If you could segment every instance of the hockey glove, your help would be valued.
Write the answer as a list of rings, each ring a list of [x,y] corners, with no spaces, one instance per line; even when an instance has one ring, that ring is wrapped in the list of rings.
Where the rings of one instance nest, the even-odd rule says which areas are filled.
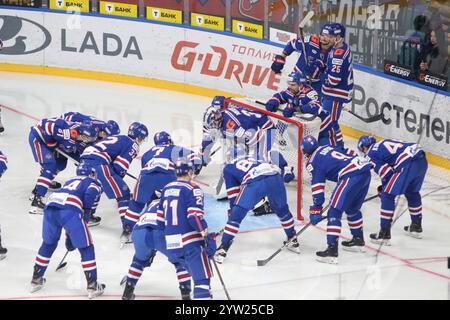
[[[295,111],[295,108],[293,104],[289,103],[284,109],[283,112],[283,116],[289,118],[293,116]]]
[[[276,112],[280,104],[279,100],[275,98],[272,98],[267,101],[265,106],[268,111],[272,112]]]
[[[295,176],[294,171],[294,167],[291,167],[291,171],[286,173],[285,175],[284,173],[284,182],[287,183],[292,182],[290,181],[294,180]]]
[[[285,63],[285,57],[284,57],[281,55],[276,55],[273,62],[271,66],[271,70],[272,69],[274,73],[279,74],[283,68]]]
[[[381,195],[383,191],[383,189],[382,185],[379,185],[377,188],[378,196],[382,196]]]
[[[214,255],[217,249],[216,240],[216,236],[218,236],[214,233],[212,233],[207,235],[206,240],[205,252],[209,258],[212,258]]]
[[[68,251],[72,251],[76,249],[75,248],[72,243],[71,240],[68,235],[66,235],[65,246]]]
[[[322,209],[319,207],[310,207],[309,213],[310,215],[310,220],[313,225],[315,225],[319,223],[323,218],[321,214]]]
[[[87,223],[89,222],[92,212],[91,210],[85,210],[83,216],[83,220]]]

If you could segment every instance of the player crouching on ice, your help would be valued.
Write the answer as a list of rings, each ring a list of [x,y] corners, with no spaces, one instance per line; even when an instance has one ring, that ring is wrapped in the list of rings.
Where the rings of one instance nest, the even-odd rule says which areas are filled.
[[[92,239],[87,223],[100,198],[102,191],[100,183],[96,178],[95,168],[82,162],[78,167],[76,172],[77,176],[68,180],[64,185],[61,190],[57,191],[50,196],[47,204],[44,210],[43,233],[43,242],[39,250],[35,260],[34,270],[31,283],[31,293],[38,291],[43,287],[46,281],[44,275],[49,264],[52,256],[57,247],[61,234],[63,228],[66,233],[66,240],[65,244],[68,251],[78,249],[81,256],[81,263],[83,267],[87,282],[88,299],[91,299],[100,295],[104,292],[105,285],[97,282],[97,271],[94,247]]]
[[[380,220],[380,229],[379,233],[370,234],[371,241],[375,243],[383,243],[390,246],[391,235],[390,231],[395,208],[395,197],[404,194],[407,200],[411,219],[411,225],[403,227],[408,235],[417,238],[422,238],[422,202],[420,192],[426,173],[428,166],[425,153],[421,147],[415,143],[408,143],[396,140],[386,139],[376,142],[375,138],[371,136],[361,136],[358,142],[358,149],[365,154],[368,159],[375,165],[374,171],[380,176],[382,183],[378,188],[381,200]]]
[[[327,263],[338,264],[338,240],[341,230],[341,220],[343,212],[346,212],[349,226],[353,238],[349,241],[342,241],[343,248],[349,251],[362,251],[365,244],[363,234],[363,221],[361,208],[370,186],[372,164],[365,158],[354,156],[352,151],[332,146],[320,146],[315,138],[309,135],[302,139],[302,152],[307,158],[306,168],[311,175],[311,190],[314,204],[310,207],[310,221],[314,226],[323,219],[322,212],[322,206],[325,201],[324,193],[326,180],[337,182],[330,199],[330,209],[328,210],[327,239],[328,249],[316,253],[318,261]]]
[[[246,155],[245,147],[240,145],[235,145],[230,148],[228,156],[228,164],[223,168],[223,173],[227,191],[227,195],[230,202],[229,218],[224,228],[224,233],[221,240],[221,244],[215,256],[215,261],[219,263],[223,262],[232,243],[239,230],[240,224],[247,214],[261,198],[267,196],[271,207],[275,212],[279,218],[289,241],[295,235],[294,220],[287,203],[287,198],[285,186],[279,169],[276,165],[257,160],[253,157]],[[299,253],[299,243],[295,238],[288,246],[289,250]]]

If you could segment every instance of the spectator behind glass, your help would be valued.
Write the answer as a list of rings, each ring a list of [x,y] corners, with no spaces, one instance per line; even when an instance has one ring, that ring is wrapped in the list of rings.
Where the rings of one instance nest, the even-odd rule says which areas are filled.
[[[419,67],[421,71],[428,71],[440,75],[446,75],[448,68],[448,55],[445,49],[443,50],[440,49],[437,36],[435,30],[433,30],[426,36],[426,44],[422,50],[419,58],[420,62]]]
[[[415,32],[409,35],[401,47],[397,58],[397,62],[403,65],[408,67],[412,70],[414,75],[418,74],[420,59],[419,61],[420,49],[420,37],[419,33]]]

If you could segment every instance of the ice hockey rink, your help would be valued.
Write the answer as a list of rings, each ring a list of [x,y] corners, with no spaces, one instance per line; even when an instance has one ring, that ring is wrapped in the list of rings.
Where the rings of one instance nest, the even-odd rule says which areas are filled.
[[[275,215],[256,217],[249,213],[223,265],[218,266],[232,299],[424,299],[450,299],[450,271],[447,267],[447,258],[450,254],[450,172],[430,166],[423,190],[423,239],[414,239],[404,234],[403,227],[411,221],[404,198],[399,200],[395,216],[401,216],[392,228],[392,247],[380,247],[369,242],[368,234],[379,231],[379,198],[368,202],[363,207],[366,253],[353,253],[340,250],[338,266],[315,262],[315,252],[326,247],[325,222],[310,228],[300,235],[301,254],[283,251],[265,266],[259,267],[244,266],[241,262],[245,259],[265,259],[282,245],[284,234]],[[41,291],[30,295],[29,288],[35,256],[41,242],[42,215],[29,215],[29,196],[39,172],[39,167],[33,160],[28,143],[29,128],[39,119],[56,116],[69,111],[76,111],[105,119],[117,119],[124,133],[132,121],[141,121],[149,127],[150,139],[141,148],[141,155],[152,145],[154,132],[165,130],[172,134],[175,143],[187,147],[198,148],[201,141],[201,117],[212,98],[142,87],[66,78],[0,72],[0,103],[2,110],[2,120],[6,130],[0,138],[0,148],[8,157],[9,169],[0,181],[0,220],[3,244],[8,250],[7,258],[0,262],[0,299],[86,299],[86,284],[78,252],[71,252],[67,257],[68,265],[64,270],[54,272],[66,250],[61,240],[46,273],[47,283]],[[123,291],[119,283],[128,270],[133,254],[133,246],[119,248],[121,228],[115,201],[109,200],[103,195],[97,213],[102,219],[101,225],[91,229],[95,246],[99,280],[106,284],[105,294],[98,299],[120,299]],[[138,299],[180,299],[177,279],[173,268],[164,256],[158,254],[150,268],[146,269],[135,290]],[[227,203],[216,201],[212,195],[219,165],[211,165],[204,169],[198,179],[205,192],[205,213],[211,230],[218,230],[225,224]],[[226,299],[225,293],[216,275],[211,282],[214,299]],[[61,182],[75,174],[75,165],[69,164],[66,170],[58,175],[57,180]],[[379,181],[374,175],[368,196],[374,195]],[[129,172],[138,176],[140,163],[135,159]],[[345,239],[351,235],[344,219],[341,239]],[[356,141],[346,137],[347,146],[354,146]],[[130,187],[134,187],[134,180],[127,178]],[[291,208],[295,207],[291,196],[290,201]],[[299,222],[297,228],[301,228],[304,222]]]

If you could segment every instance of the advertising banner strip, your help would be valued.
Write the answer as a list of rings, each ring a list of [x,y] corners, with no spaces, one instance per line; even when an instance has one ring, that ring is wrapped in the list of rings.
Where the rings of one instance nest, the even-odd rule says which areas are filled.
[[[263,26],[258,24],[255,24],[233,19],[232,24],[232,32],[238,34],[255,38],[262,39],[263,37]]]
[[[50,0],[50,4],[49,2],[50,9],[77,12],[89,12],[90,10],[90,1],[88,0]]]
[[[103,14],[120,16],[127,17],[137,17],[138,13],[137,14],[138,7],[137,5],[131,4],[120,3],[112,2],[100,1],[100,13]]]
[[[413,78],[413,73],[411,69],[406,66],[404,66],[395,62],[387,60],[385,60],[384,63],[384,73],[397,77],[404,79],[412,80]]]
[[[172,23],[178,24],[182,24],[183,12],[179,10],[175,10],[153,7],[146,7],[146,13],[147,19],[157,21]]]
[[[224,31],[224,18],[222,17],[208,15],[195,13],[191,13],[191,25],[197,27],[216,30],[220,31]]]
[[[442,76],[427,72],[420,72],[418,79],[417,79],[419,83],[442,90],[447,91],[448,87],[448,79]]]

